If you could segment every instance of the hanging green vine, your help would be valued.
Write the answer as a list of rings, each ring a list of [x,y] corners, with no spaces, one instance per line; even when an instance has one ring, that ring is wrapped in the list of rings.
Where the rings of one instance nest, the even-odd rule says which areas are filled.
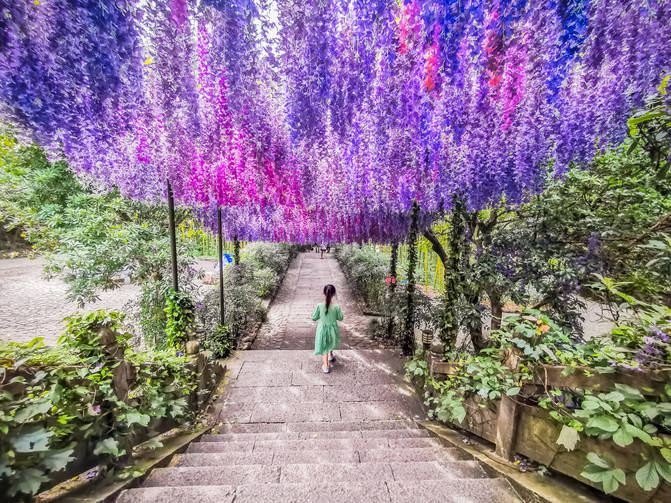
[[[457,313],[457,308],[462,291],[462,278],[461,269],[464,244],[464,226],[462,213],[463,209],[463,202],[457,199],[453,208],[450,222],[451,226],[449,235],[447,260],[444,271],[444,290],[440,316],[440,329],[439,334],[445,354],[453,350],[457,339],[459,324]]]
[[[239,242],[237,234],[234,237],[233,246],[234,262],[235,266],[240,264],[240,242]]]
[[[182,348],[186,342],[188,334],[188,329],[193,326],[195,315],[195,305],[189,296],[184,292],[179,292],[171,289],[166,297],[166,305],[165,312],[167,316],[167,320],[165,332],[166,336],[166,341],[169,347]]]
[[[396,290],[396,275],[398,252],[398,243],[394,242],[391,246],[391,256],[389,274],[388,282],[389,286],[389,300],[387,303],[388,309],[393,305],[392,301]],[[387,336],[390,340],[393,334],[394,326],[394,313],[390,311],[387,321]]]
[[[418,216],[419,210],[418,202],[414,202],[412,207],[411,216],[411,222],[408,237],[408,262],[407,285],[407,290],[405,312],[405,322],[401,343],[401,347],[405,355],[412,354],[414,346],[414,332],[415,318],[414,305],[415,283],[415,272],[417,261]]]

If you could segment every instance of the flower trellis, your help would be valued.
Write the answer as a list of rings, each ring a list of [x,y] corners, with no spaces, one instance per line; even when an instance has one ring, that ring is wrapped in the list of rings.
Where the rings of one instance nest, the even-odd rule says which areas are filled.
[[[419,228],[429,225],[434,214],[450,208],[456,195],[472,210],[503,200],[515,203],[540,187],[549,169],[560,175],[570,164],[588,162],[597,150],[623,141],[627,114],[660,84],[671,58],[671,3],[667,0],[449,0],[445,1],[219,0],[149,2],[80,0],[45,0],[37,1],[0,1],[0,112],[4,121],[57,156],[65,155],[73,169],[136,199],[161,200],[169,180],[178,203],[192,206],[216,228],[216,208],[221,206],[226,237],[304,242],[370,239],[387,243],[407,234],[410,209],[415,201],[420,206]]]

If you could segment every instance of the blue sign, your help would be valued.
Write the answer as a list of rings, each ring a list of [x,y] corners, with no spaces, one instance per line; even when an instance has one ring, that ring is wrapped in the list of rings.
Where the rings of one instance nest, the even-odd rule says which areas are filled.
[[[229,264],[233,262],[233,258],[232,258],[231,254],[223,254],[224,260],[226,260]]]

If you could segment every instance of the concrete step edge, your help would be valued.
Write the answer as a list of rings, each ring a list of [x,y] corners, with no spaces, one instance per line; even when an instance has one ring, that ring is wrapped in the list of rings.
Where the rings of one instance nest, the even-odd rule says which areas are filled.
[[[305,494],[306,490],[311,494],[331,494],[337,491],[357,491],[361,489],[375,490],[381,488],[386,496],[388,489],[392,491],[405,490],[413,493],[418,490],[427,489],[427,485],[434,486],[443,491],[457,495],[463,492],[467,485],[470,493],[477,492],[481,499],[473,499],[468,501],[507,503],[521,503],[509,483],[504,478],[488,478],[484,479],[457,480],[441,479],[433,479],[418,481],[389,481],[372,483],[364,482],[353,483],[349,482],[312,483],[256,483],[233,485],[203,485],[142,487],[124,490],[118,497],[116,503],[154,503],[167,501],[188,503],[197,501],[218,502],[229,502],[234,500],[237,494],[258,490],[266,494],[281,493],[285,496],[292,493]]]

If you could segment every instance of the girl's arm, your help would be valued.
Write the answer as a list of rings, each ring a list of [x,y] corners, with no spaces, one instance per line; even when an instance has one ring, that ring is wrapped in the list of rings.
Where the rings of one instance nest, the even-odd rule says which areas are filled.
[[[320,305],[317,305],[314,309],[311,316],[312,321],[318,321],[320,317]]]
[[[336,319],[339,321],[343,321],[344,317],[341,309],[339,305],[337,306]]]

